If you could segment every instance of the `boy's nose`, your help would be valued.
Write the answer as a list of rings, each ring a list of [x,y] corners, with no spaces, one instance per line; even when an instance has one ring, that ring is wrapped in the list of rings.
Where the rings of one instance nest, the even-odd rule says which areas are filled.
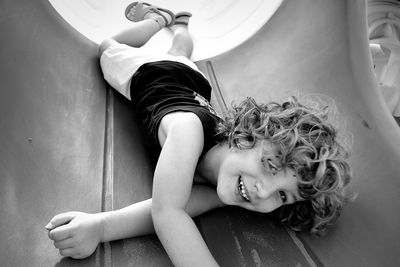
[[[257,181],[255,184],[255,194],[258,198],[263,199],[267,199],[271,197],[276,191],[276,185],[275,185],[272,183],[268,183],[260,181]]]

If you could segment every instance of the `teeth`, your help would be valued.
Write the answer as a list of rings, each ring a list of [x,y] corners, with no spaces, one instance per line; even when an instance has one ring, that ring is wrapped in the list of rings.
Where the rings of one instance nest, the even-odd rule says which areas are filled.
[[[249,201],[250,201],[250,200],[246,193],[245,186],[242,179],[241,178],[240,176],[239,178],[239,182],[238,189],[239,193],[244,200]]]

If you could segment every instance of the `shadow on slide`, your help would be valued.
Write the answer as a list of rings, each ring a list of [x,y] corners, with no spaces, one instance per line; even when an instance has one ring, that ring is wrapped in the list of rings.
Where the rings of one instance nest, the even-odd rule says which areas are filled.
[[[128,102],[111,90],[103,80],[98,64],[97,45],[80,35],[64,21],[46,0],[29,1],[15,0],[3,0],[0,4],[0,30],[3,35],[0,53],[0,72],[2,84],[0,92],[0,258],[3,266],[167,266],[171,264],[157,238],[152,236],[123,240],[100,245],[95,254],[84,260],[73,260],[61,257],[48,239],[44,226],[54,214],[69,210],[79,210],[90,212],[120,208],[134,202],[150,197],[153,165],[142,142],[142,136]],[[400,163],[400,131],[388,112],[378,91],[369,56],[366,28],[366,3],[362,0],[347,1],[343,0],[306,1],[285,1],[269,22],[248,41],[230,52],[198,63],[204,72],[216,79],[213,86],[219,88],[227,102],[249,94],[261,100],[271,97],[279,99],[291,93],[290,89],[294,88],[301,92],[325,94],[335,99],[347,122],[347,127],[354,135],[354,150],[351,164],[354,171],[353,187],[359,194],[358,198],[346,208],[336,227],[325,237],[319,238],[304,234],[294,234],[259,215],[233,208],[220,209],[200,216],[196,221],[213,254],[222,266],[399,266],[400,237],[400,217],[397,206],[400,201],[400,175],[397,170]]]

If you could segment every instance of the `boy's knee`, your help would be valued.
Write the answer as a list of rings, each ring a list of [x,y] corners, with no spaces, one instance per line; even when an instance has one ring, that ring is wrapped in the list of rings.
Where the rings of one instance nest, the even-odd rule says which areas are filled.
[[[113,39],[106,39],[102,41],[99,46],[99,55],[101,58],[102,53],[109,47],[113,44],[117,42]]]

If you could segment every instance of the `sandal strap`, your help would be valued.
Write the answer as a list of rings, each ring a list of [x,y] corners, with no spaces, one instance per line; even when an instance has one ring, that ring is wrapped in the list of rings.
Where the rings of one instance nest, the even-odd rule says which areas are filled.
[[[155,6],[148,3],[139,1],[136,1],[130,4],[129,4],[125,10],[125,15],[127,18],[127,15],[132,7],[136,5],[140,10],[138,17],[141,17],[137,21],[141,20],[147,13],[152,12],[156,13],[162,17],[162,18],[165,22],[165,26],[168,27],[174,24],[175,22],[175,14],[171,11],[167,9]],[[168,24],[168,20],[167,17],[160,12],[164,12],[170,15],[171,19],[171,20]],[[156,22],[160,24],[161,27],[162,23],[162,22],[157,19],[155,19]],[[136,22],[136,19],[132,21]]]
[[[125,10],[125,17],[129,20],[134,21],[132,22],[140,21],[148,11],[151,6],[150,4],[143,2],[139,1],[135,1],[128,5]],[[128,14],[133,7],[133,6],[137,6],[135,7],[140,10],[136,10],[135,17],[137,16],[138,17],[137,21],[136,19],[132,20],[127,17]]]
[[[171,11],[161,8],[153,6],[151,7],[149,7],[145,14],[152,12],[158,14],[163,19],[165,23],[165,27],[169,27],[169,26],[174,24],[175,22],[175,16]],[[164,15],[163,15],[162,11],[169,14],[171,16],[171,20],[168,24],[168,18]],[[157,19],[153,19],[159,24],[162,28],[162,26],[161,22]]]
[[[192,13],[187,11],[179,11],[181,12],[177,12],[175,15],[176,18],[187,16],[185,17],[191,17],[192,15]]]
[[[191,16],[192,16],[192,13],[186,11],[182,11],[175,14],[175,25],[179,24],[180,25],[184,25],[188,26],[189,22],[188,21]],[[182,17],[187,17],[188,19],[186,20],[182,20],[179,18],[184,18]]]

